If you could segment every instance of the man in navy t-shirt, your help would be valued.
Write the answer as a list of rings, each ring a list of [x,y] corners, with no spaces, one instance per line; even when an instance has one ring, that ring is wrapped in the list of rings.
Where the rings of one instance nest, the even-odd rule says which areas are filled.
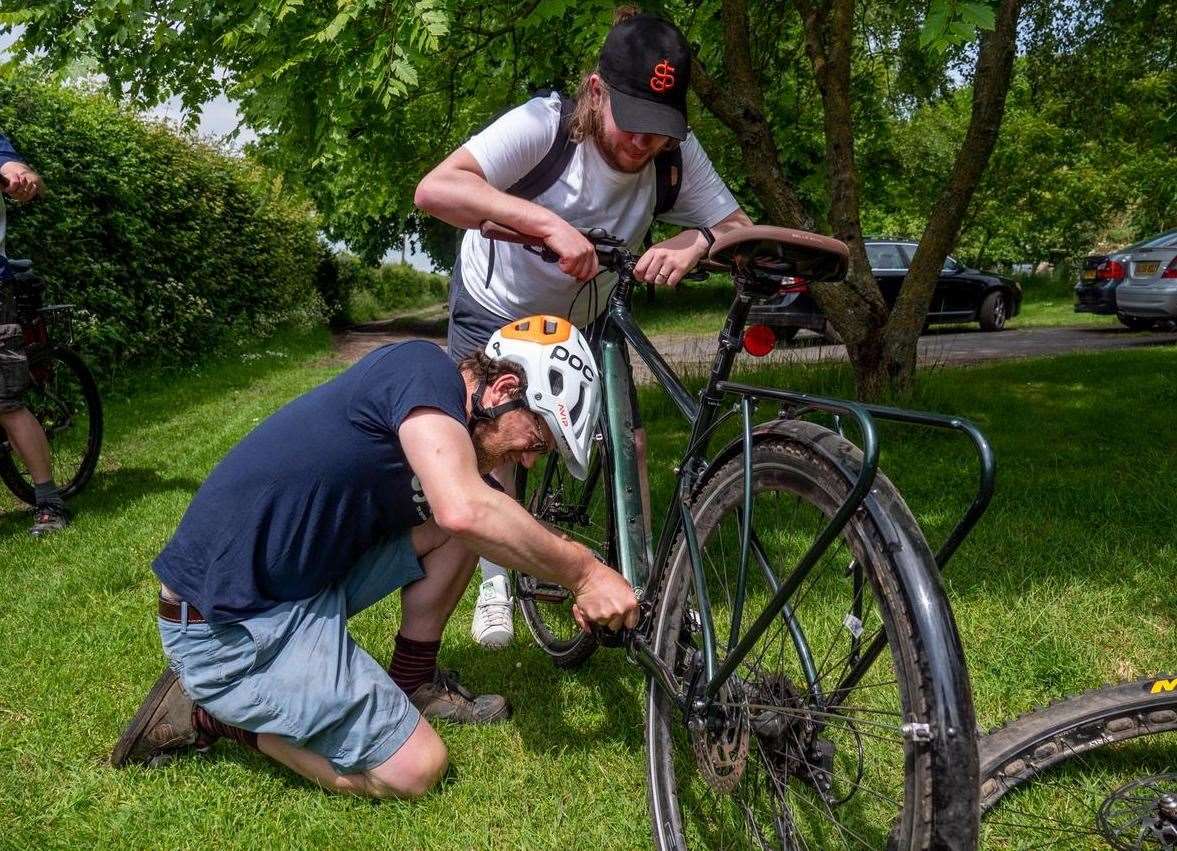
[[[636,624],[637,603],[629,584],[582,546],[554,535],[483,477],[496,465],[507,461],[527,464],[556,446],[573,462],[577,451],[563,396],[596,399],[593,374],[566,374],[554,396],[528,380],[564,367],[550,356],[556,347],[588,346],[566,321],[541,316],[542,335],[522,320],[498,344],[514,358],[474,354],[455,366],[441,348],[418,340],[377,349],[343,374],[282,407],[231,450],[199,489],[174,536],[152,565],[160,580],[159,627],[169,665],[113,750],[113,764],[154,763],[192,745],[204,749],[221,736],[251,746],[329,789],[376,796],[416,796],[431,788],[448,765],[445,746],[424,717],[482,724],[505,719],[510,708],[500,695],[472,695],[435,664],[443,628],[467,585],[479,552],[573,590],[578,618],[617,628]],[[402,618],[391,665],[387,672],[346,633],[347,618],[401,588]],[[596,402],[581,411],[582,422],[595,423]]]

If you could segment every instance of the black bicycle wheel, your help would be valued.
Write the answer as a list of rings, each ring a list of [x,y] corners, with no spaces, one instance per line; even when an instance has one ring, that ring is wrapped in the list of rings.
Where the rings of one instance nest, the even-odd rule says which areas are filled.
[[[880,473],[861,508],[788,600],[794,626],[778,616],[759,638],[707,713],[684,713],[660,687],[651,685],[647,702],[648,779],[654,842],[657,848],[972,848],[976,838],[976,760],[971,697],[959,642],[930,551],[901,496]],[[742,627],[750,626],[850,491],[862,455],[847,441],[814,423],[789,422],[755,444],[752,461],[752,522],[767,565],[749,558]],[[744,492],[743,458],[739,455],[715,470],[696,495],[692,506],[720,664],[733,645]],[[696,597],[691,562],[680,537],[654,614],[654,651],[685,685],[702,677],[702,607]],[[856,683],[847,678],[873,640],[887,645]],[[955,718],[959,728],[936,724],[937,719]]]
[[[533,516],[561,533],[585,545],[607,563],[614,564],[613,513],[607,466],[602,463],[603,452],[597,451],[585,481],[574,479],[556,452],[549,455],[541,468],[529,472],[520,467],[517,491]],[[596,649],[597,643],[593,636],[582,631],[572,617],[571,608],[574,601],[570,592],[561,586],[517,572],[515,579],[515,590],[521,612],[534,639],[559,668],[579,667]]]
[[[1177,678],[1176,674],[1112,685],[1075,695],[1023,715],[983,737],[979,744],[983,848],[1070,848],[1177,849]]]
[[[43,426],[49,442],[53,478],[65,498],[73,497],[88,483],[98,462],[103,434],[103,417],[101,401],[96,383],[89,369],[76,353],[62,346],[32,351],[30,355],[31,385],[25,396],[25,404]],[[35,504],[33,483],[26,467],[13,453],[0,454],[0,477],[17,498],[30,505]]]

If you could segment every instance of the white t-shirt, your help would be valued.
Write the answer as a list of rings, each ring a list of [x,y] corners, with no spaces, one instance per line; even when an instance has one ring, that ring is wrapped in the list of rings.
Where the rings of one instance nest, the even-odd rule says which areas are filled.
[[[486,286],[489,243],[477,230],[467,230],[461,243],[460,262],[463,284],[474,300],[490,311],[508,319],[540,313],[566,316],[582,327],[605,309],[605,301],[617,277],[611,273],[602,274],[582,289],[582,283],[518,244],[496,241],[493,276]],[[643,238],[652,221],[655,202],[655,167],[652,160],[638,173],[622,173],[608,166],[591,140],[577,146],[570,162],[556,182],[532,200],[579,228],[599,227],[625,240],[631,251],[640,252]],[[554,142],[560,119],[560,96],[555,94],[543,99],[533,99],[507,113],[465,143],[465,148],[472,154],[492,186],[504,191],[537,166]],[[680,226],[712,226],[738,209],[738,204],[719,176],[693,134],[682,143],[683,176],[675,206],[659,219]]]

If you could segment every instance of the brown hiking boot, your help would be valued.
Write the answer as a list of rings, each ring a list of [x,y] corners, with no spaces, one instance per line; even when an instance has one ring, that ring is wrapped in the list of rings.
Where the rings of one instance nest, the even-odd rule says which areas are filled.
[[[154,685],[143,703],[116,744],[111,755],[111,764],[118,768],[133,763],[154,766],[168,761],[178,752],[196,743],[197,733],[192,720],[194,703],[183,691],[176,675],[170,668],[166,668]]]
[[[457,671],[445,671],[438,669],[432,682],[421,685],[410,695],[410,700],[425,718],[447,720],[455,723],[488,724],[506,720],[510,717],[511,709],[505,698],[499,695],[475,695],[459,684]]]

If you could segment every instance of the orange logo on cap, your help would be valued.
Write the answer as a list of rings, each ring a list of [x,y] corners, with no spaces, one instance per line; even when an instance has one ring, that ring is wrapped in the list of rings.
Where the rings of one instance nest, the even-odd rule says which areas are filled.
[[[664,59],[653,68],[653,75],[649,81],[650,87],[653,91],[660,93],[673,88],[675,81],[674,73],[675,69],[666,58]]]

